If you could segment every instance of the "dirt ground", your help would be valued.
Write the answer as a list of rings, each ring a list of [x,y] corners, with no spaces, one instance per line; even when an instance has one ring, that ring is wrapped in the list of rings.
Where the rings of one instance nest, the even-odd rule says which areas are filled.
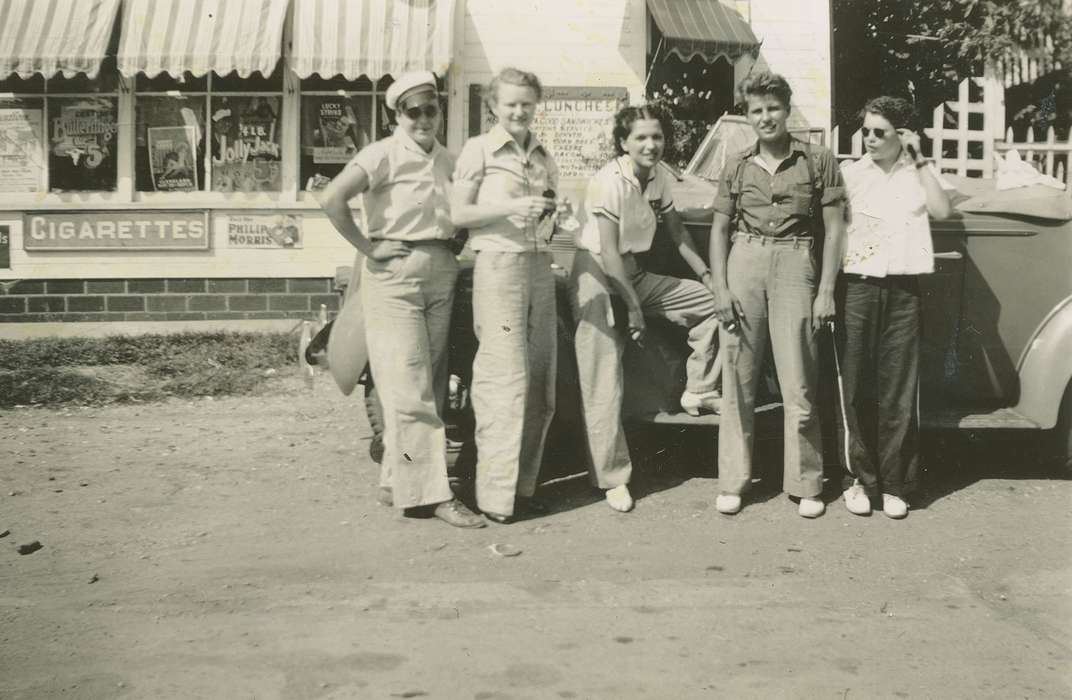
[[[0,698],[24,700],[55,698],[433,698],[471,700],[780,697],[1012,698],[1069,697],[1072,692],[1072,484],[1022,461],[1023,450],[1006,445],[932,459],[927,499],[906,521],[850,516],[838,501],[818,520],[805,522],[783,496],[763,487],[740,515],[729,519],[713,511],[717,485],[711,460],[650,459],[636,481],[637,509],[626,516],[610,511],[582,478],[561,480],[543,488],[558,510],[545,518],[473,531],[458,531],[433,520],[408,519],[375,504],[375,469],[366,456],[369,434],[358,400],[342,398],[323,376],[311,391],[288,379],[264,396],[63,410],[29,408],[0,412],[0,532],[11,530],[0,542]],[[488,550],[490,544],[513,544],[522,554],[506,559]],[[44,548],[21,556],[15,546],[35,540]]]

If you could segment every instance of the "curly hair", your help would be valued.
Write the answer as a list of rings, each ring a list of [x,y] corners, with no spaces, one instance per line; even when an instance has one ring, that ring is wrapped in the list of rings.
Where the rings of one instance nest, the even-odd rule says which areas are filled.
[[[783,76],[765,71],[745,78],[738,86],[738,90],[741,102],[747,102],[748,96],[764,96],[771,95],[775,97],[788,109],[791,104],[792,90],[789,84]]]
[[[669,144],[673,143],[674,128],[672,119],[669,113],[655,105],[643,105],[641,106],[628,106],[619,110],[614,117],[613,138],[615,150],[618,156],[626,154],[621,144],[631,134],[634,123],[639,119],[656,120],[660,123],[665,143]]]
[[[537,100],[542,99],[542,86],[537,76],[533,73],[507,66],[491,79],[485,90],[485,101],[490,107],[498,98],[498,89],[501,84],[508,84],[532,89],[535,93]]]
[[[861,120],[869,113],[885,118],[896,129],[905,128],[914,129],[917,117],[915,109],[911,102],[904,98],[891,96],[880,96],[869,100],[860,111],[858,116]]]

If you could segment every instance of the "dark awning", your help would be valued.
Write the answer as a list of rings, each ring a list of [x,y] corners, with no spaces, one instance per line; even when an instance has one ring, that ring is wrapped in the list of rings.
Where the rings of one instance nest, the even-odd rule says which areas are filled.
[[[746,53],[756,54],[760,44],[749,26],[737,12],[725,6],[718,0],[647,0],[648,8],[663,38],[663,49],[678,56],[681,60],[687,62],[697,55],[707,62],[712,63],[722,56],[732,62]]]

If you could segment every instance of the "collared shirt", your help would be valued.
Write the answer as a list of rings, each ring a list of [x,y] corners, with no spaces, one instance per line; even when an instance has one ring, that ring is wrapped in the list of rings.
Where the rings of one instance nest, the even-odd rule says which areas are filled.
[[[849,219],[843,267],[844,272],[874,277],[930,273],[934,271],[933,247],[926,204],[926,193],[913,164],[899,160],[887,174],[867,154],[855,162],[844,165],[843,172],[849,199]],[[941,183],[937,171],[932,171]]]
[[[368,238],[407,241],[449,239],[454,231],[449,212],[450,180],[454,164],[453,156],[437,142],[428,153],[401,129],[397,128],[393,135],[368,145],[353,157],[351,163],[360,167],[368,174],[369,186],[363,197]]]
[[[718,192],[713,205],[714,210],[733,219],[735,204],[738,214],[737,229],[742,232],[778,238],[794,236],[811,236],[813,223],[809,218],[812,207],[812,184],[806,159],[810,150],[817,185],[820,190],[819,204],[823,207],[839,203],[844,197],[844,186],[836,160],[829,149],[815,145],[806,146],[802,141],[791,139],[789,155],[771,173],[766,164],[759,160],[759,143],[728,159],[720,175]],[[821,217],[821,211],[816,210],[813,215]]]
[[[651,248],[659,216],[674,208],[671,178],[665,168],[656,166],[648,180],[642,184],[637,178],[632,161],[627,154],[606,163],[590,180],[586,191],[585,208],[589,215],[586,223],[577,236],[577,246],[598,254],[601,249],[597,216],[603,216],[618,224],[620,253],[644,252]]]
[[[497,124],[485,134],[468,139],[459,155],[454,173],[454,187],[477,204],[500,202],[527,196],[541,196],[547,189],[558,190],[558,170],[554,160],[531,131],[527,148],[523,150],[517,142],[502,126]],[[469,244],[474,251],[491,250],[503,252],[547,251],[548,245],[543,236],[537,234],[538,224],[527,224],[522,217],[512,215],[505,219],[470,229]]]

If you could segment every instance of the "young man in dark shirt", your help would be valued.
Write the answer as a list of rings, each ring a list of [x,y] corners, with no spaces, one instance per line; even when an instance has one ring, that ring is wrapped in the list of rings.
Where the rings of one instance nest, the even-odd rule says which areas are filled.
[[[756,388],[769,342],[773,353],[784,404],[784,492],[799,499],[799,515],[814,518],[824,513],[820,427],[815,402],[818,363],[816,333],[835,317],[834,289],[840,261],[844,226],[842,205],[844,189],[836,161],[829,149],[795,140],[787,129],[792,90],[782,76],[760,72],[738,87],[747,104],[747,117],[758,138],[757,144],[729,159],[721,175],[710,242],[710,260],[723,357],[723,397],[719,435],[719,494],[715,507],[724,514],[738,513],[752,474],[754,412]],[[825,237],[821,262],[816,257],[824,225]]]

